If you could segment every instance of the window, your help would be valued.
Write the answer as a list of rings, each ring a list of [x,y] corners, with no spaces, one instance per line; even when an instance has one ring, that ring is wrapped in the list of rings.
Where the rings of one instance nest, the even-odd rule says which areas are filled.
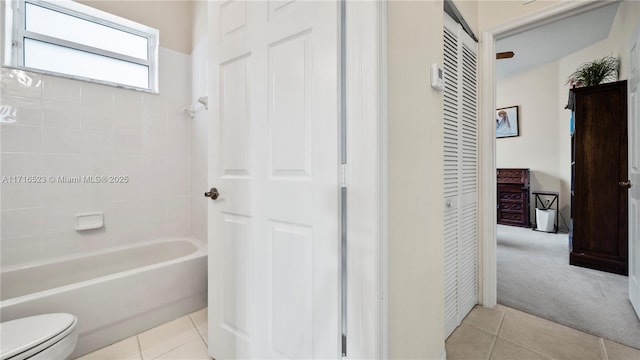
[[[6,1],[5,16],[5,65],[99,82],[157,91],[158,30],[68,0],[51,2],[38,0],[21,0],[17,1]]]

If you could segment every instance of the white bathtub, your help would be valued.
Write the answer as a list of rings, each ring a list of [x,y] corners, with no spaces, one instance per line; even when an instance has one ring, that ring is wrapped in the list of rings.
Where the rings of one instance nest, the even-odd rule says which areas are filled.
[[[199,242],[184,238],[156,241],[118,249],[29,266],[6,269],[0,273],[0,321],[6,321],[32,315],[55,312],[67,312],[77,316],[79,337],[76,349],[71,357],[76,357],[204,307],[207,302],[207,250]]]

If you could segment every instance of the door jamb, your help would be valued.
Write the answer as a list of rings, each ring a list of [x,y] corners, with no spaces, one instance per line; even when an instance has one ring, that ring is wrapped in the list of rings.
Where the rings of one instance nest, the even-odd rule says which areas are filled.
[[[347,304],[347,358],[371,358],[388,359],[387,295],[388,291],[388,201],[387,100],[386,35],[387,4],[383,1],[369,2],[358,2],[346,1],[346,77],[347,157],[347,219],[347,258],[349,268],[347,274],[348,297]]]
[[[481,108],[480,141],[480,201],[479,206],[480,214],[480,239],[481,243],[479,260],[479,300],[484,307],[493,308],[497,303],[497,260],[496,251],[497,247],[496,232],[496,159],[495,128],[494,124],[496,103],[495,56],[495,41],[542,25],[550,22],[560,20],[593,9],[611,4],[612,1],[587,0],[579,2],[562,2],[550,6],[532,14],[526,14],[482,32],[480,81],[481,85]]]

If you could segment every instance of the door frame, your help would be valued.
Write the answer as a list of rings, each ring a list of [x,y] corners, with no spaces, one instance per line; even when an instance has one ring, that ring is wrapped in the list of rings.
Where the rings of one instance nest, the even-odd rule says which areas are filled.
[[[347,92],[346,103],[339,105],[347,107],[347,145],[348,163],[345,179],[349,189],[347,201],[348,226],[347,230],[348,242],[347,252],[349,269],[347,273],[348,293],[347,358],[369,358],[388,359],[388,176],[387,59],[387,3],[382,1],[370,2],[358,2],[346,1],[346,41],[350,46],[346,54]],[[215,72],[210,72],[208,84],[219,81]],[[211,9],[210,4],[207,8],[207,24],[211,26]],[[209,223],[209,234],[215,233]],[[210,125],[208,137],[214,131]],[[212,155],[211,143],[207,155]],[[207,176],[211,179],[211,168]],[[208,91],[215,93],[215,88]]]
[[[496,88],[495,69],[496,65],[495,52],[495,41],[545,24],[550,22],[564,19],[580,13],[600,7],[610,5],[612,1],[586,0],[579,2],[561,2],[547,7],[531,14],[526,14],[484,31],[481,36],[480,63],[480,86],[482,96],[480,100],[481,112],[481,123],[479,132],[480,140],[480,176],[479,223],[480,227],[479,266],[479,291],[478,298],[481,304],[485,307],[493,308],[497,303],[497,269],[496,208],[497,204],[496,193],[496,152],[495,129]]]
[[[388,258],[388,179],[387,56],[387,3],[382,1],[370,2],[345,1],[346,21],[345,37],[346,45],[346,73],[344,79],[346,83],[346,110],[347,164],[345,176],[347,185],[347,358],[388,358]]]

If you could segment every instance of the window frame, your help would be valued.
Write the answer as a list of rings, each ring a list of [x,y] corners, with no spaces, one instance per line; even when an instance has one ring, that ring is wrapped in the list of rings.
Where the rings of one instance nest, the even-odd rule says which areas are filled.
[[[158,63],[159,31],[151,27],[69,0],[56,0],[55,2],[43,0],[15,0],[13,1],[5,1],[4,14],[4,28],[6,32],[3,49],[5,53],[3,57],[4,66],[16,68],[39,73],[86,81],[119,87],[155,93],[159,93],[158,80]],[[82,51],[87,53],[111,58],[148,67],[148,88],[140,87],[103,80],[89,78],[77,75],[56,72],[44,69],[26,67],[24,61],[24,42],[25,38]],[[147,60],[143,59],[43,34],[26,30],[26,9],[27,3],[70,16],[145,38],[147,39]]]

